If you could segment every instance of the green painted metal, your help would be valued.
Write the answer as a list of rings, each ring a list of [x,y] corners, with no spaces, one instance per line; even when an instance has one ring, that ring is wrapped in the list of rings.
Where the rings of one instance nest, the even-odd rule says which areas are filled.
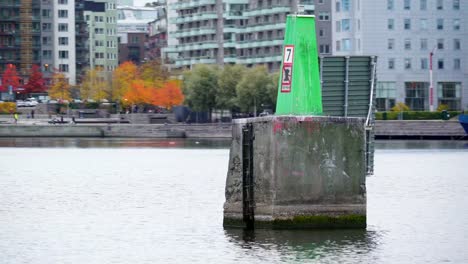
[[[276,115],[322,115],[322,98],[319,74],[318,54],[317,49],[315,29],[315,17],[303,15],[288,15],[286,23],[286,30],[285,35],[282,66],[281,68],[276,111]]]

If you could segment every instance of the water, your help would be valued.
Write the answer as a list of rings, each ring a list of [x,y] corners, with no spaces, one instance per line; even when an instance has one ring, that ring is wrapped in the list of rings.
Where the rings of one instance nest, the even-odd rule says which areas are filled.
[[[229,153],[226,141],[141,140],[127,139],[106,140],[98,139],[0,139],[0,263],[328,263],[468,263],[468,223],[468,142],[385,141],[377,143],[375,175],[367,178],[368,204],[368,230],[288,231],[258,230],[252,233],[234,229],[224,230],[222,226],[222,212],[225,178]]]

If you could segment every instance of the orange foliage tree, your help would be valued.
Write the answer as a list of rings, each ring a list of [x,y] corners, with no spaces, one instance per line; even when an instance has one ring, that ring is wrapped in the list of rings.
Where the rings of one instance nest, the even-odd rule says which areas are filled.
[[[149,86],[142,80],[134,80],[131,84],[129,89],[125,92],[123,96],[124,100],[124,104],[143,104],[150,103],[154,92],[154,88]]]
[[[152,99],[152,104],[165,107],[165,108],[169,109],[176,105],[180,105],[184,101],[184,97],[181,88],[181,82],[178,80],[168,80],[161,88],[155,89]]]
[[[20,79],[17,72],[16,67],[16,66],[12,64],[8,64],[2,76],[2,83],[3,87],[7,88],[11,85],[14,92],[20,85]]]
[[[130,89],[132,87],[135,80],[139,80],[139,75],[138,68],[132,61],[128,61],[121,64],[114,70],[113,75],[113,79],[112,88],[110,92],[111,99],[117,101],[122,100],[125,95]]]

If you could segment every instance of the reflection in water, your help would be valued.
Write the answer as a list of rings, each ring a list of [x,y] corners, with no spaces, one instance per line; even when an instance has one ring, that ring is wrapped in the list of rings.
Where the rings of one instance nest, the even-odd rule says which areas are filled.
[[[211,148],[228,148],[230,144],[230,139],[226,139],[222,138],[218,139],[203,139],[161,138],[78,138],[0,138],[0,147],[19,147],[23,148],[27,147],[40,148]]]
[[[372,231],[355,229],[353,230],[269,230],[265,229],[249,230],[229,228],[225,230],[225,235],[230,243],[247,250],[246,254],[257,254],[260,248],[267,251],[273,251],[281,255],[282,261],[313,260],[316,262],[343,261],[347,263],[364,261],[364,257],[369,260],[372,255],[370,252],[376,249],[378,237],[376,233]]]

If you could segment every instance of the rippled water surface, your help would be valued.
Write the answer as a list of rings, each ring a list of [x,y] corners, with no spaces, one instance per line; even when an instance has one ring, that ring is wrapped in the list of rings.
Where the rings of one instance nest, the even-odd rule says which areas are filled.
[[[226,141],[102,139],[0,139],[0,263],[425,263],[468,263],[468,142],[385,141],[377,143],[375,175],[367,178],[368,212],[368,230],[286,231],[259,230],[252,232],[234,229],[226,230],[222,229],[222,208],[224,200],[224,188],[229,152]]]

